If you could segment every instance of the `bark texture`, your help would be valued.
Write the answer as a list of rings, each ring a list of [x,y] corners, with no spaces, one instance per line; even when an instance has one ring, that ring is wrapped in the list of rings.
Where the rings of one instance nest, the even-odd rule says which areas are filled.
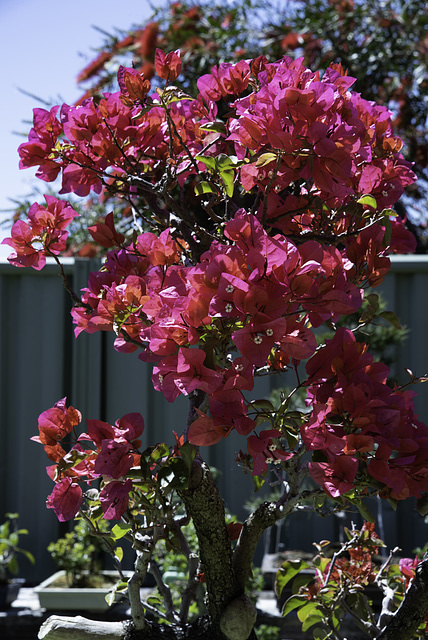
[[[225,513],[224,504],[207,465],[199,460],[195,460],[190,479],[188,489],[179,493],[185,504],[187,512],[193,521],[199,542],[201,561],[205,575],[208,597],[208,609],[213,625],[218,630],[219,638],[223,637],[220,631],[220,620],[228,604],[238,596],[242,594],[238,589],[234,579],[234,574],[232,568],[232,549],[225,521]]]
[[[399,608],[382,631],[377,635],[376,640],[412,640],[418,627],[423,621],[428,612],[428,556],[417,566],[415,578],[407,592],[404,599]]]

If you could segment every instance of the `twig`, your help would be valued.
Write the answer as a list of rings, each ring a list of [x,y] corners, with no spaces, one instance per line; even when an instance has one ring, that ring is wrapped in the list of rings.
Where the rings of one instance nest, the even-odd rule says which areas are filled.
[[[181,603],[179,617],[182,624],[186,624],[188,619],[188,613],[192,600],[196,599],[197,591],[199,584],[197,576],[199,567],[199,559],[196,553],[190,553],[188,560],[188,579],[186,587],[183,592],[181,598]]]
[[[85,308],[90,311],[93,311],[92,307],[89,304],[85,303],[81,300],[70,286],[62,264],[58,258],[58,256],[54,254],[46,247],[46,252],[53,258],[60,269],[60,275],[63,281],[63,285],[65,289],[70,295],[72,299],[77,305]]]
[[[173,623],[177,624],[181,621],[177,614],[174,607],[172,596],[170,588],[167,586],[163,580],[161,572],[157,563],[155,560],[151,559],[150,562],[150,571],[155,579],[157,587],[163,599],[165,606],[166,611],[165,615],[168,620]]]

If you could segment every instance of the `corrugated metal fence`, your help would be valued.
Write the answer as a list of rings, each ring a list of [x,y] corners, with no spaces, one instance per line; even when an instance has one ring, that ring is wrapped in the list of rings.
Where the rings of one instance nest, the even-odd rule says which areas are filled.
[[[146,444],[163,441],[172,443],[172,430],[181,433],[187,412],[186,398],[180,398],[171,406],[151,387],[150,366],[138,361],[137,354],[123,355],[113,351],[111,334],[82,335],[75,341],[68,311],[70,304],[68,296],[63,289],[57,266],[49,263],[41,273],[28,269],[17,269],[2,261],[0,268],[0,518],[8,511],[19,512],[21,526],[29,529],[30,535],[21,544],[36,555],[37,565],[32,569],[23,559],[21,574],[32,582],[47,577],[53,567],[46,549],[48,543],[64,532],[64,525],[60,526],[53,512],[44,508],[45,500],[53,486],[45,471],[47,462],[42,447],[29,440],[37,433],[37,416],[64,396],[88,418],[98,418],[113,422],[125,413],[139,411],[144,416],[146,425],[144,437]],[[428,366],[428,257],[400,256],[393,259],[393,270],[381,289],[388,305],[411,330],[408,339],[396,352],[396,374],[408,366],[417,374],[427,373]],[[232,435],[227,441],[207,451],[209,462],[221,471],[219,483],[230,511],[242,518],[245,514],[243,504],[252,490],[252,481],[235,466],[234,458],[242,443]],[[407,551],[425,543],[427,527],[409,504],[404,504],[396,514],[383,505],[383,521],[387,543],[391,546],[399,545]],[[338,519],[328,521],[307,519],[306,514],[297,514],[282,529],[282,538],[290,547],[311,549],[312,541],[327,537],[336,538],[343,523]],[[66,259],[65,270],[72,286],[76,291],[85,286],[90,271],[98,267],[93,261]],[[417,406],[421,419],[428,421],[428,389],[420,385]],[[267,378],[259,382],[257,397],[269,394],[271,380]]]

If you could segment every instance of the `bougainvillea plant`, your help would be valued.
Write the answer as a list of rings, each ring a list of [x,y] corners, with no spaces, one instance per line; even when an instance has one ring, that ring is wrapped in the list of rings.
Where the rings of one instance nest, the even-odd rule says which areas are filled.
[[[120,538],[130,540],[136,553],[135,573],[126,585],[131,605],[133,630],[140,638],[161,637],[164,629],[151,620],[157,608],[140,600],[140,588],[159,540],[184,552],[189,560],[189,577],[179,612],[173,608],[168,588],[156,571],[159,590],[165,599],[166,619],[178,635],[237,640],[255,637],[256,610],[244,592],[254,552],[264,530],[302,505],[324,515],[353,505],[365,512],[363,500],[374,495],[395,502],[415,496],[423,502],[428,486],[428,429],[414,414],[412,390],[387,384],[389,368],[374,359],[350,328],[337,328],[333,337],[318,346],[316,332],[325,323],[334,331],[338,320],[359,310],[365,296],[380,284],[388,272],[390,252],[412,252],[416,242],[392,207],[415,177],[392,130],[390,112],[352,91],[353,79],[334,63],[321,74],[286,56],[273,63],[264,57],[219,65],[199,78],[197,95],[189,95],[174,85],[181,71],[180,50],[155,52],[156,90],[152,90],[150,79],[131,67],[118,70],[119,90],[75,105],[34,110],[34,122],[28,141],[19,146],[20,167],[38,166],[37,177],[47,182],[61,180],[60,197],[108,193],[131,207],[134,232],[128,236],[116,229],[112,212],[88,230],[96,243],[109,250],[99,271],[92,273],[80,296],[73,291],[75,333],[115,332],[115,348],[122,353],[138,351],[142,362],[153,363],[152,386],[171,403],[181,394],[189,398],[188,419],[172,448],[159,442],[141,451],[144,417],[132,412],[112,424],[81,414],[63,398],[39,416],[37,442],[42,444],[51,463],[47,470],[55,486],[46,503],[62,522],[83,516],[97,532],[100,518],[117,521],[106,541],[120,564]],[[223,502],[204,458],[204,449],[226,438],[234,429],[243,441],[236,461],[260,483],[273,477],[283,490],[280,500],[262,503],[241,525],[227,526]],[[67,200],[47,195],[45,203],[32,205],[26,220],[17,221],[6,241],[13,251],[8,260],[16,266],[42,269],[47,257],[58,262],[66,245],[67,227],[76,214]],[[266,399],[255,400],[252,393],[256,376],[285,373],[294,379],[294,389],[276,406]],[[370,637],[391,638],[391,630],[403,623],[399,613],[371,621]],[[206,588],[206,615],[188,626],[189,607],[202,580]],[[190,551],[180,527],[192,519],[199,543],[199,556]],[[306,390],[306,410],[291,408],[294,392]],[[317,638],[340,637],[339,630],[317,630]],[[402,638],[412,638],[424,615],[410,631],[403,628]],[[126,627],[111,632],[124,637]]]
[[[346,540],[335,551],[326,539],[315,545],[317,553],[311,561],[286,561],[278,571],[274,589],[284,602],[283,613],[284,617],[296,610],[304,631],[319,624],[317,638],[342,638],[336,632],[346,619],[370,637],[378,637],[378,628],[386,626],[397,607],[403,604],[403,599],[409,588],[416,590],[415,571],[419,564],[419,558],[397,558],[391,553],[382,557],[378,552],[386,547],[377,535],[373,523],[365,522],[361,530],[357,530],[355,526],[350,530],[345,528]],[[421,622],[414,636],[425,639],[428,625],[427,599],[421,603],[418,617]],[[411,597],[407,596],[407,605],[402,606],[401,615],[406,614],[413,625],[415,612],[408,604]],[[377,600],[377,617],[374,613],[373,601]],[[400,637],[402,629],[395,627]],[[283,597],[288,589],[289,598]]]

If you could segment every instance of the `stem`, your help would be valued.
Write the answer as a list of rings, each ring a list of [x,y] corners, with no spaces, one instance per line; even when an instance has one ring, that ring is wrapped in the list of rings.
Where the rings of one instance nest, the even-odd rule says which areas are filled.
[[[163,581],[161,572],[157,563],[152,559],[150,562],[150,570],[154,577],[159,591],[164,601],[166,612],[166,616],[169,621],[176,624],[180,622],[180,620],[174,608],[174,606],[171,591],[167,585]]]
[[[168,126],[170,135],[170,144],[173,144],[171,132],[171,126],[176,137],[177,137],[186,153],[197,174],[199,174],[199,170],[195,159],[192,155],[187,145],[186,145],[178,131],[174,121],[169,112],[168,106],[165,102],[161,96],[162,106],[164,107]],[[172,149],[170,152],[171,157],[173,157]]]
[[[281,162],[281,153],[279,153],[276,160],[276,164],[271,177],[268,184],[265,189],[263,205],[262,224],[265,224],[268,205],[268,198],[270,190],[277,176],[278,172]]]
[[[82,301],[79,297],[70,286],[62,264],[56,255],[51,252],[47,247],[46,252],[53,258],[60,269],[60,275],[63,281],[63,285],[65,289],[70,295],[72,299],[77,305],[82,306],[91,311],[94,310],[87,304],[82,302]]]
[[[357,613],[350,607],[346,601],[345,597],[340,599],[341,603],[346,612],[353,618],[358,626],[370,636],[370,638],[375,638],[378,630],[377,627],[370,622],[366,622],[359,617]]]
[[[202,404],[206,397],[206,393],[198,389],[196,389],[189,394],[189,398],[190,404],[189,408],[187,421],[184,433],[184,442],[188,442],[188,435],[189,429],[191,425],[195,420],[197,416],[196,409]]]
[[[188,562],[188,581],[181,597],[181,604],[179,616],[181,624],[187,624],[189,610],[192,600],[196,599],[199,582],[197,577],[199,565],[199,560],[197,555],[193,553],[189,555]]]
[[[134,544],[136,551],[136,558],[134,566],[134,573],[128,581],[128,594],[130,602],[132,619],[136,630],[145,631],[149,627],[145,618],[144,609],[140,597],[140,590],[147,572],[150,560],[155,543],[154,537],[144,536],[140,536],[136,533],[136,538]]]

